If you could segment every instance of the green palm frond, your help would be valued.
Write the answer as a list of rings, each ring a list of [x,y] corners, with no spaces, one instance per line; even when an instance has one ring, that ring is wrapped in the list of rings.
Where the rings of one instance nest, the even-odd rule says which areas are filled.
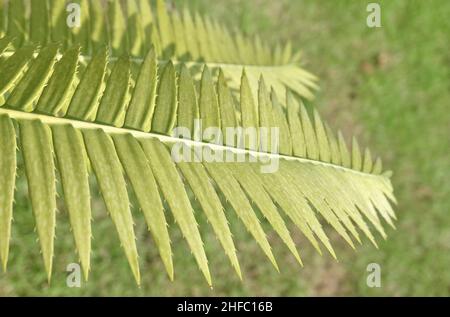
[[[125,54],[131,55],[136,63],[140,63],[150,48],[154,46],[160,62],[184,63],[191,71],[195,78],[199,79],[203,63],[207,64],[216,79],[220,68],[234,91],[239,91],[240,76],[244,67],[250,79],[250,83],[255,97],[257,93],[257,79],[263,75],[269,87],[273,87],[279,95],[284,94],[286,86],[301,97],[313,99],[313,91],[317,89],[317,78],[302,68],[299,63],[300,55],[293,52],[290,42],[284,46],[278,45],[273,48],[258,37],[253,38],[247,37],[237,30],[232,32],[217,22],[197,14],[193,15],[186,9],[179,11],[172,9],[168,11],[163,0],[158,0],[156,7],[152,7],[149,0],[129,0],[125,1],[115,0],[103,1],[75,0],[70,3],[79,3],[81,10],[80,27],[67,27],[66,0],[12,0],[0,5],[0,35],[7,35],[15,38],[14,42],[17,47],[27,44],[38,44],[45,45],[52,42],[58,42],[65,48],[78,44],[82,47],[82,55],[89,59],[95,51],[107,45],[111,47],[111,57],[119,57]]]
[[[31,201],[46,271],[51,276],[56,218],[56,169],[60,177],[65,201],[82,266],[87,277],[90,268],[91,236],[91,210],[88,174],[94,172],[107,209],[114,224],[136,280],[140,280],[138,254],[128,194],[133,189],[170,278],[174,275],[171,247],[163,201],[167,204],[207,281],[212,284],[207,258],[190,198],[197,199],[237,274],[241,276],[237,254],[223,203],[225,199],[276,268],[277,263],[261,223],[261,216],[268,222],[301,264],[301,257],[289,232],[286,220],[292,221],[318,251],[324,248],[336,256],[321,222],[326,222],[353,248],[354,241],[361,242],[361,233],[376,245],[369,223],[383,237],[387,237],[381,219],[392,225],[395,218],[391,203],[395,201],[389,173],[383,173],[380,159],[374,161],[368,149],[363,155],[355,139],[350,152],[341,134],[335,135],[315,111],[311,117],[304,106],[288,93],[284,102],[279,100],[275,91],[270,92],[263,79],[259,80],[257,98],[253,96],[248,71],[241,74],[239,106],[236,104],[223,72],[214,80],[207,66],[202,70],[199,90],[186,66],[158,62],[156,52],[151,49],[140,64],[131,63],[129,57],[111,58],[106,50],[100,47],[88,61],[80,55],[83,49],[77,46],[59,50],[58,45],[50,44],[40,47],[25,45],[2,57],[0,64],[0,94],[3,100],[0,110],[0,254],[4,269],[7,265],[11,227],[16,170],[16,146],[22,152]],[[177,126],[191,127],[195,119],[202,119],[203,128],[220,127],[226,135],[228,127],[278,127],[280,135],[279,153],[219,145],[207,140],[190,140],[170,136],[172,129]],[[189,145],[196,156],[199,148],[233,156],[244,155],[247,159],[242,163],[194,162],[174,162],[170,149],[179,144]],[[279,159],[279,171],[272,173],[261,173],[264,159]],[[1,38],[0,53],[10,45],[10,38]],[[255,163],[249,158],[259,158]]]

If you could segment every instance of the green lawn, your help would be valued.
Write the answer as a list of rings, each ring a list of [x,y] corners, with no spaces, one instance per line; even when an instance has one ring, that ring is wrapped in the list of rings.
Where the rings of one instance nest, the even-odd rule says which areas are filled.
[[[78,259],[62,203],[59,211],[54,269],[52,284],[48,286],[34,231],[34,224],[22,172],[19,179],[8,274],[0,273],[0,295],[232,295],[239,296],[282,295],[291,296],[314,295],[389,295],[450,295],[450,16],[450,1],[420,1],[404,0],[378,1],[382,8],[382,28],[369,29],[366,25],[366,4],[373,1],[228,0],[224,1],[189,0],[190,7],[250,33],[258,33],[270,42],[291,40],[295,48],[302,50],[305,67],[319,76],[321,89],[314,103],[334,128],[341,128],[347,136],[354,134],[384,159],[384,165],[394,171],[393,181],[399,204],[396,208],[398,217],[397,230],[388,229],[388,240],[377,237],[380,245],[378,250],[366,242],[354,252],[332,234],[340,262],[317,254],[298,236],[294,236],[300,245],[305,266],[301,269],[274,233],[269,234],[282,273],[275,272],[255,243],[237,221],[231,220],[244,276],[243,283],[236,277],[215,237],[198,212],[213,275],[214,289],[209,289],[197,267],[179,231],[172,225],[175,269],[175,282],[169,281],[139,212],[134,209],[141,260],[142,288],[136,287],[110,220],[100,199],[94,199],[94,246],[91,278],[78,289],[71,289],[65,286],[65,265]],[[373,262],[379,263],[382,270],[382,288],[373,289],[366,286],[367,265]]]

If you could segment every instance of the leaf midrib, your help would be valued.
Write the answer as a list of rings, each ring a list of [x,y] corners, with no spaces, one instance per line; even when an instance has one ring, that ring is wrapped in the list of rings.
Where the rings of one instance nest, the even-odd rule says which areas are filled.
[[[165,143],[171,143],[182,142],[189,146],[198,147],[202,147],[207,146],[215,150],[229,151],[235,154],[245,154],[273,159],[284,159],[290,161],[296,161],[329,167],[369,177],[385,177],[381,175],[366,173],[330,163],[310,159],[271,153],[260,152],[251,150],[232,147],[178,138],[151,132],[147,132],[125,128],[121,128],[94,122],[88,122],[69,118],[59,117],[33,112],[26,112],[8,108],[7,104],[0,107],[0,114],[6,114],[13,119],[40,120],[44,123],[53,125],[62,124],[71,124],[74,128],[85,129],[102,129],[105,133],[112,134],[130,134],[139,139],[156,138]]]
[[[192,66],[199,66],[208,65],[208,67],[217,68],[244,68],[265,69],[269,70],[295,66],[298,64],[296,63],[291,63],[275,65],[267,65],[247,64],[227,63],[202,61],[182,61],[174,59],[168,60],[159,59],[158,62],[162,64],[168,63],[170,60],[174,65],[183,64],[189,67]],[[134,57],[130,56],[129,58],[131,62],[139,64],[143,63],[144,59],[143,57]],[[0,54],[0,57],[10,57],[17,51],[13,50],[8,50]],[[93,57],[90,55],[85,55],[79,54],[79,60],[84,61],[90,61]],[[116,61],[121,57],[113,56],[109,56],[107,60],[112,62]],[[56,57],[58,61],[64,54],[58,53]],[[38,56],[39,52],[33,54],[34,58]]]

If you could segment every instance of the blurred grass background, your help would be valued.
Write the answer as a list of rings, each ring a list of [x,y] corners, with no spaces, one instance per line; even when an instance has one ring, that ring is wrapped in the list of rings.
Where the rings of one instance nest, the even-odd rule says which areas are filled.
[[[372,1],[256,0],[231,0],[221,1],[195,0],[177,0],[176,6],[185,5],[240,29],[249,34],[258,33],[269,42],[291,40],[295,48],[302,50],[305,67],[320,77],[321,90],[313,103],[335,128],[341,128],[347,137],[354,134],[384,159],[384,165],[394,171],[393,181],[399,204],[396,209],[398,217],[397,230],[388,229],[389,238],[385,241],[378,237],[380,248],[376,249],[366,242],[354,252],[339,239],[331,234],[339,259],[338,263],[327,255],[319,256],[295,229],[291,231],[299,245],[305,266],[301,269],[278,238],[269,230],[269,236],[282,273],[276,272],[231,211],[230,219],[243,271],[244,281],[240,282],[201,213],[197,213],[202,230],[213,276],[214,289],[209,289],[175,226],[171,225],[175,268],[175,282],[169,282],[139,210],[133,210],[137,225],[136,230],[141,257],[142,287],[138,288],[133,279],[113,226],[107,216],[101,198],[94,199],[94,239],[90,280],[77,290],[66,287],[66,265],[77,260],[73,239],[68,224],[68,217],[61,202],[59,208],[54,270],[51,287],[47,282],[34,231],[34,223],[22,170],[19,176],[9,267],[7,274],[0,273],[0,295],[98,295],[127,296],[138,295],[185,296],[189,295],[260,296],[346,295],[387,296],[412,295],[450,295],[450,40],[450,2],[445,0],[420,1],[416,0],[376,1],[382,6],[382,28],[369,29],[366,25],[366,5]],[[373,262],[379,263],[382,270],[382,288],[366,287],[367,265]]]

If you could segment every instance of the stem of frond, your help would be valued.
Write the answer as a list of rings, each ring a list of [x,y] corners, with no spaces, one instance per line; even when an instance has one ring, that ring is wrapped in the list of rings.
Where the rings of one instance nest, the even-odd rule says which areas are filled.
[[[60,117],[56,117],[43,114],[19,111],[7,108],[8,107],[0,107],[0,114],[6,114],[15,119],[35,120],[38,119],[43,123],[52,125],[63,124],[71,124],[74,128],[85,129],[100,129],[109,134],[126,134],[128,133],[139,139],[157,138],[164,143],[171,143],[182,142],[192,147],[202,147],[207,146],[214,150],[230,151],[235,154],[242,154],[251,155],[255,157],[262,157],[272,159],[283,159],[291,161],[296,161],[330,167],[344,171],[372,177],[383,177],[383,176],[365,173],[344,167],[320,161],[297,157],[278,154],[268,153],[245,149],[232,147],[210,143],[206,143],[192,140],[182,139],[150,132],[146,132],[124,128],[120,128],[112,126],[101,124]]]

